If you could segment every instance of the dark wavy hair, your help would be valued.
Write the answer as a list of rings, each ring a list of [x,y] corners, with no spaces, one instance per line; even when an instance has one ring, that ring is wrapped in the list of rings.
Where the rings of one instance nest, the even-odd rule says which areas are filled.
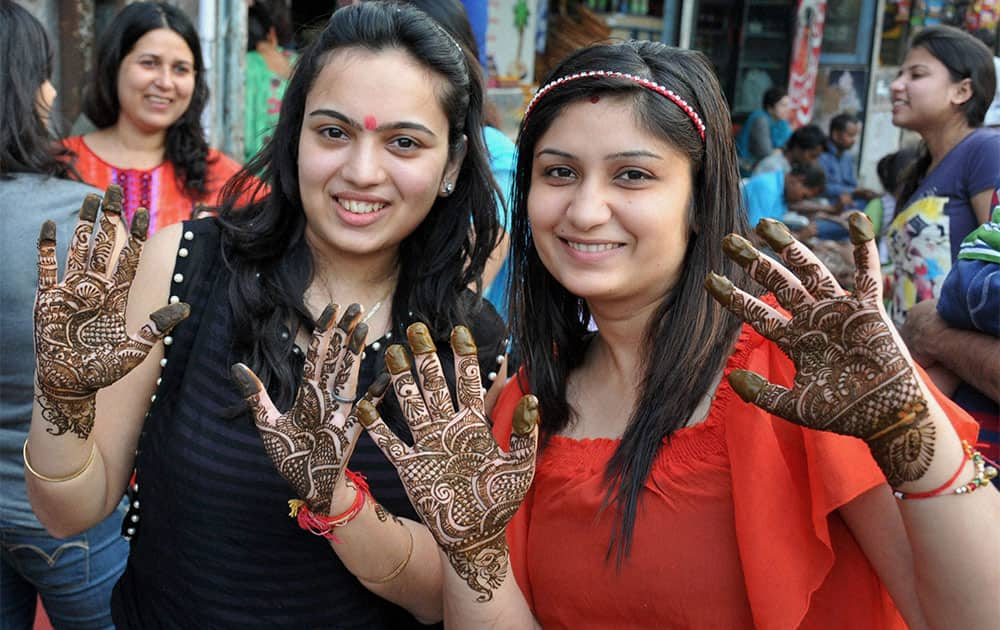
[[[592,70],[617,71],[648,78],[678,94],[700,114],[707,128],[704,143],[690,118],[668,99],[627,79],[594,76],[570,81],[546,93],[520,124],[513,202],[511,297],[512,336],[525,365],[529,388],[540,400],[542,446],[571,423],[576,412],[566,399],[568,375],[582,364],[590,335],[588,328],[590,313],[586,301],[565,289],[544,266],[533,243],[528,213],[528,200],[536,143],[568,105],[598,96],[623,96],[631,101],[637,123],[684,154],[692,165],[692,191],[688,219],[691,232],[680,278],[658,308],[644,334],[643,377],[638,401],[622,438],[605,472],[609,487],[604,506],[617,508],[621,516],[608,547],[609,556],[616,550],[619,566],[629,553],[643,485],[665,438],[684,426],[726,362],[741,324],[709,295],[702,286],[709,271],[725,274],[741,287],[748,284],[740,268],[722,253],[720,241],[728,232],[746,234],[749,229],[739,190],[739,174],[729,111],[709,61],[699,52],[674,48],[658,42],[630,42],[589,46],[570,55],[549,74],[543,85],[558,78]]]
[[[946,67],[953,83],[969,79],[972,87],[972,96],[960,108],[969,127],[974,128],[980,127],[995,95],[997,79],[992,52],[984,43],[972,35],[954,27],[943,25],[934,25],[921,30],[910,40],[910,49],[923,48]],[[901,207],[916,190],[931,164],[932,158],[925,143],[921,140],[915,161],[902,173],[897,200]]]
[[[769,109],[778,104],[781,100],[787,96],[787,90],[783,87],[776,86],[767,89],[763,95],[762,100],[762,107],[765,109]]]
[[[45,174],[63,178],[76,178],[75,173],[68,164],[69,152],[58,143],[39,115],[36,102],[39,89],[52,76],[52,52],[48,38],[41,23],[25,9],[10,0],[0,0],[0,178],[9,178],[15,172]]]
[[[180,9],[162,2],[137,2],[125,6],[115,17],[98,41],[97,60],[92,79],[84,94],[83,111],[97,127],[103,129],[116,124],[120,114],[117,86],[117,78],[122,61],[131,51],[137,41],[148,32],[158,29],[169,29],[178,34],[187,44],[193,55],[195,75],[195,85],[188,108],[167,130],[165,157],[174,167],[179,185],[190,198],[197,198],[205,193],[209,148],[201,123],[201,117],[210,95],[204,73],[204,65],[198,34],[190,20]]]
[[[420,264],[399,264],[398,281],[392,304],[392,331],[402,333],[407,321],[426,321],[434,340],[446,348],[452,326],[469,321],[480,301],[461,298],[468,285],[478,282],[498,235],[498,220],[494,197],[496,186],[490,172],[481,133],[484,91],[479,73],[469,71],[475,61],[433,20],[414,7],[381,2],[366,2],[339,9],[299,60],[287,88],[274,134],[264,147],[225,188],[220,223],[226,259],[233,271],[228,293],[235,319],[237,354],[259,375],[280,407],[291,403],[299,378],[288,361],[293,340],[280,338],[278,331],[287,322],[298,322],[310,330],[315,326],[302,298],[314,275],[314,259],[304,237],[307,221],[300,196],[297,166],[299,139],[307,96],[321,70],[335,59],[332,52],[344,49],[371,51],[402,50],[442,79],[437,98],[448,120],[449,158],[458,154],[465,143],[467,148],[452,195],[437,198],[423,222],[399,244],[398,260]],[[255,199],[246,207],[240,207],[240,199]]]

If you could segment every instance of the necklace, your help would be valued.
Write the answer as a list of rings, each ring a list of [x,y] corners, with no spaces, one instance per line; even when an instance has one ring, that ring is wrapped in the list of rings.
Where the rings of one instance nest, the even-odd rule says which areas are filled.
[[[365,314],[361,320],[362,323],[367,323],[378,311],[381,307],[384,301],[388,299],[392,295],[394,287],[390,287],[388,291],[376,302],[371,307]]]
[[[387,298],[389,294],[385,294],[387,295],[372,305],[371,309],[367,311],[361,320],[362,323],[367,323],[378,311],[382,305],[383,301]]]

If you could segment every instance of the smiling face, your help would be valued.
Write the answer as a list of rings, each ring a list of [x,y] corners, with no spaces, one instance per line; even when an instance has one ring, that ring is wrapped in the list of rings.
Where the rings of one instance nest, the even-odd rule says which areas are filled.
[[[678,280],[689,237],[688,210],[692,194],[692,168],[686,156],[647,130],[636,125],[631,99],[606,97],[595,103],[580,101],[566,107],[535,145],[528,202],[528,210],[535,247],[546,268],[568,291],[588,301],[592,308],[606,301],[626,302],[637,308],[660,301]]]
[[[163,132],[182,116],[190,104],[196,81],[193,53],[183,38],[174,31],[165,28],[149,31],[140,38],[120,63],[117,80],[117,94],[120,107],[119,122],[124,121],[146,133]]]
[[[298,173],[300,194],[307,220],[307,238],[314,250],[353,255],[396,250],[401,242],[418,227],[447,183],[454,184],[463,154],[448,162],[448,121],[438,95],[445,89],[442,78],[422,65],[407,53],[394,48],[376,52],[348,48],[329,55],[306,98],[305,111],[299,139]]]
[[[964,120],[964,115],[958,106],[972,97],[971,80],[953,81],[947,67],[924,48],[916,47],[908,52],[897,76],[890,86],[892,101],[892,121],[894,125],[915,131],[940,125],[955,117]]]

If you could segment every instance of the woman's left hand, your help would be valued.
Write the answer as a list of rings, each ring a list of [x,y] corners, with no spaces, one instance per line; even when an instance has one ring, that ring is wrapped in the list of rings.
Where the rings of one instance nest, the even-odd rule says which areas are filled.
[[[468,329],[461,325],[452,330],[451,342],[454,353],[458,408],[454,406],[433,342],[426,326],[419,322],[408,327],[407,336],[414,355],[419,381],[414,378],[405,348],[395,344],[386,351],[386,362],[402,409],[414,439],[413,447],[402,442],[382,420],[372,401],[359,401],[357,416],[396,469],[412,503],[458,575],[476,593],[479,601],[490,600],[508,574],[508,552],[504,530],[518,509],[532,482],[537,438],[537,399],[525,394],[515,409],[509,451],[505,452],[496,444],[486,415],[476,345]]]
[[[733,389],[745,400],[801,426],[863,438],[892,486],[922,478],[928,468],[934,453],[935,431],[929,412],[927,391],[918,378],[909,354],[888,318],[882,303],[882,285],[872,223],[860,212],[849,215],[849,227],[856,267],[854,292],[848,294],[812,253],[792,237],[780,222],[763,219],[755,230],[785,262],[787,268],[759,252],[745,239],[731,233],[723,242],[724,252],[773,294],[791,318],[733,286],[727,278],[710,273],[705,286],[719,302],[781,348],[794,362],[796,370],[792,389],[772,384],[753,372],[735,369],[728,379]]]

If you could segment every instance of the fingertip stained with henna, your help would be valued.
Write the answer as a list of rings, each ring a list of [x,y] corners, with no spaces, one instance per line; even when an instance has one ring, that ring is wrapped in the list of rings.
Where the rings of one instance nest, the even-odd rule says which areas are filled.
[[[794,239],[784,224],[779,221],[765,218],[761,220],[755,228],[755,232],[766,241],[771,248],[776,252],[780,254],[784,249],[794,243]]]
[[[385,357],[385,363],[389,370],[393,374],[399,374],[409,371],[411,364],[405,348],[399,344],[393,344],[386,350]]]
[[[465,326],[459,325],[452,330],[451,341],[454,349],[457,354],[465,356],[469,355],[473,355],[477,353],[477,347],[469,329]]]
[[[406,333],[411,349],[414,354],[427,354],[436,351],[436,347],[426,325],[421,322],[416,322],[408,327]]]

